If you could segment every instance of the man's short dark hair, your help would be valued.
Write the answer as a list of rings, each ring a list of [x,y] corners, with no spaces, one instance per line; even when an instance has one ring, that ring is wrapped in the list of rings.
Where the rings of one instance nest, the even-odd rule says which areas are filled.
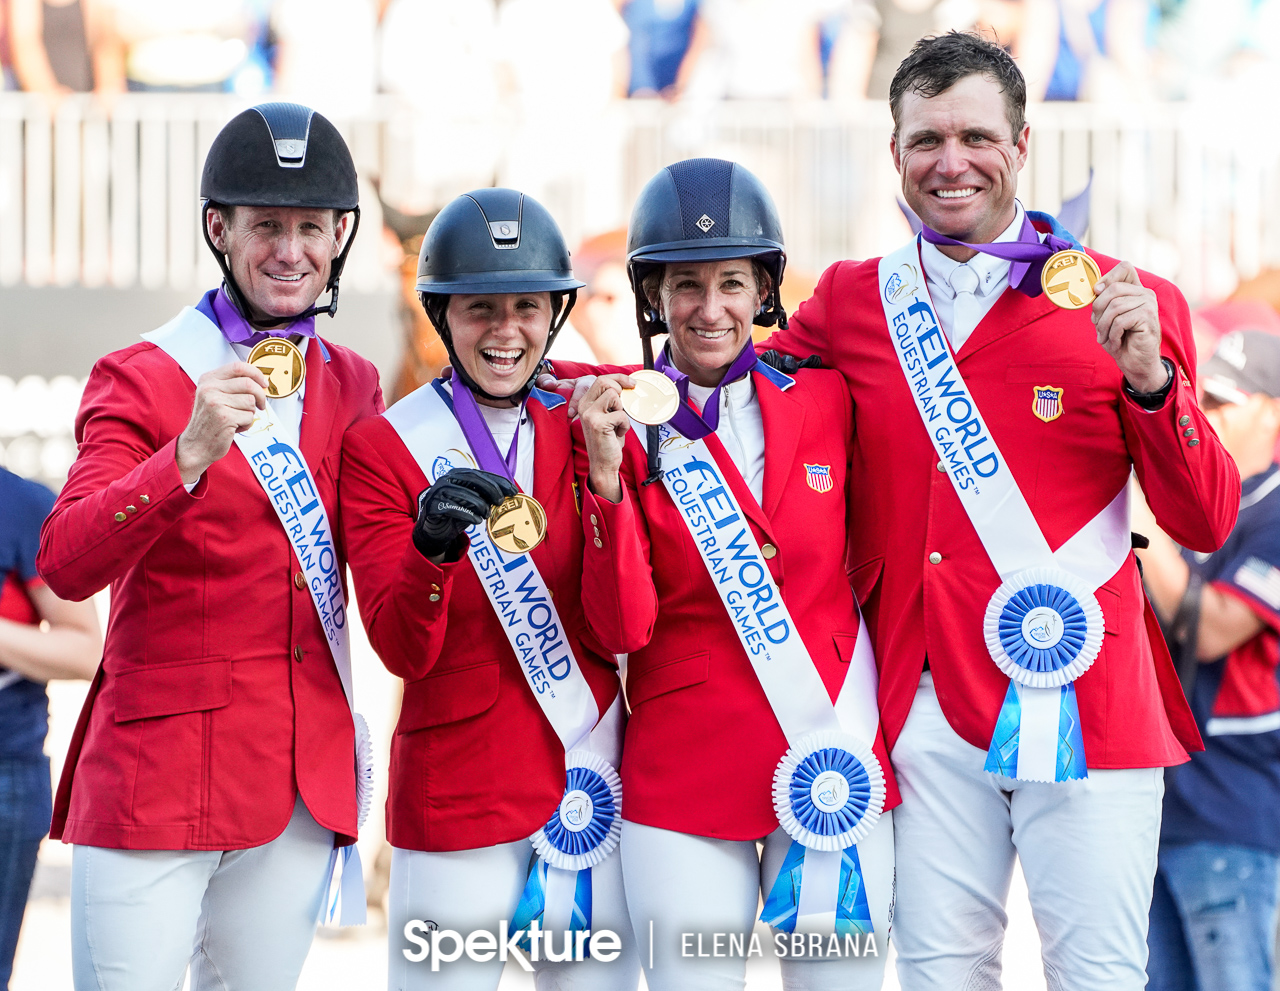
[[[890,85],[890,106],[896,134],[899,128],[902,99],[907,94],[913,92],[929,99],[949,89],[963,78],[975,74],[983,74],[999,85],[1004,96],[1007,116],[1015,143],[1025,124],[1026,86],[1023,75],[1009,53],[999,45],[970,32],[951,31],[945,34],[921,39],[898,67]]]

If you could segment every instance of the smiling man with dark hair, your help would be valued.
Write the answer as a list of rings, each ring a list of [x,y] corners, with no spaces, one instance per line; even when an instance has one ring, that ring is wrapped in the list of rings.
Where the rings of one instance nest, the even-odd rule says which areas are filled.
[[[1025,85],[1008,53],[976,36],[954,33],[921,41],[902,64],[891,88],[895,128],[890,145],[905,199],[925,225],[922,237],[882,259],[834,264],[789,323],[761,346],[799,357],[815,353],[844,374],[854,401],[855,443],[851,473],[849,570],[879,661],[881,720],[904,801],[895,814],[897,897],[893,930],[903,991],[999,988],[1007,893],[1016,856],[1026,875],[1050,988],[1077,991],[1141,991],[1146,981],[1146,930],[1159,830],[1163,767],[1181,763],[1202,745],[1142,586],[1130,546],[1127,491],[1135,471],[1159,522],[1184,546],[1211,552],[1228,537],[1238,508],[1239,474],[1195,403],[1193,347],[1186,304],[1173,284],[1082,247],[1050,216],[1026,211],[1016,199],[1018,172],[1026,162]]]

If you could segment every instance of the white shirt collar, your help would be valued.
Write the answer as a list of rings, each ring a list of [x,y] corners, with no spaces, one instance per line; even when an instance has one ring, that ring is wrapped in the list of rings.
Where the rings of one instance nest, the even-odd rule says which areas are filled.
[[[993,290],[1002,289],[1007,282],[1010,262],[985,253],[979,252],[966,263],[959,262],[947,256],[935,245],[921,238],[921,261],[931,292],[937,292],[947,299],[954,299],[955,293],[950,284],[950,279],[954,270],[962,264],[967,264],[979,276],[979,285],[975,295],[984,297]],[[1015,219],[993,242],[1011,242],[1017,240],[1021,232],[1025,212],[1020,202],[1015,199]]]

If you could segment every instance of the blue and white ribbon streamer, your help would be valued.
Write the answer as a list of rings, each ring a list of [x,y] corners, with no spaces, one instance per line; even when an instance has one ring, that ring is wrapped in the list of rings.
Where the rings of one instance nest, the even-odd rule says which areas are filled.
[[[763,907],[761,921],[781,931],[794,932],[799,921],[806,859],[810,861],[810,873],[813,873],[815,852],[794,839],[789,848],[778,876]],[[836,892],[835,935],[871,934],[874,930],[857,847],[851,846],[839,852],[839,872]],[[825,855],[815,854],[824,859]]]
[[[592,872],[590,868],[576,871],[564,871],[550,865],[543,859],[535,855],[531,860],[528,878],[511,923],[511,930],[528,930],[535,920],[544,931],[577,933],[590,930],[592,913]],[[569,906],[568,917],[564,919],[556,918],[555,913],[557,904]],[[518,944],[527,953],[531,951],[531,940],[527,934]],[[584,958],[590,956],[589,949],[584,943]],[[563,892],[557,895],[558,887]]]

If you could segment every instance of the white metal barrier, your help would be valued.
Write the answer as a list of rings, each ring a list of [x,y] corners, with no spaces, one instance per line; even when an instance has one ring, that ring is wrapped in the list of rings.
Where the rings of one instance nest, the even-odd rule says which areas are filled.
[[[85,382],[68,376],[57,376],[49,380],[36,376],[26,376],[16,382],[7,376],[0,375],[0,464],[25,477],[37,478],[55,486],[61,486],[76,455],[77,448],[73,435],[74,422]]]
[[[127,95],[107,109],[91,97],[65,98],[53,115],[40,97],[0,93],[0,284],[194,288],[216,282],[217,272],[198,230],[198,180],[204,154],[221,124],[245,104],[220,96]],[[793,268],[813,274],[838,258],[874,256],[901,243],[907,229],[895,203],[899,185],[888,151],[890,121],[886,105],[720,103],[701,107],[632,100],[614,107],[610,122],[555,122],[580,134],[572,156],[549,161],[546,142],[524,151],[518,126],[494,124],[509,139],[495,172],[499,183],[542,176],[535,193],[560,219],[571,241],[611,224],[624,224],[635,194],[659,166],[694,154],[739,159],[762,177],[779,202]],[[1031,108],[1032,154],[1019,186],[1028,206],[1053,211],[1094,175],[1089,244],[1177,280],[1192,302],[1216,299],[1265,267],[1280,267],[1280,135],[1212,107],[1156,104],[1131,107],[1054,103]],[[449,155],[447,144],[405,140],[415,121],[407,109],[384,99],[360,121],[338,121],[356,157],[368,227],[354,248],[344,285],[365,292],[387,287],[389,277],[375,232],[379,214],[372,184],[415,172],[406,155]],[[594,134],[619,136],[609,154],[592,157]]]

